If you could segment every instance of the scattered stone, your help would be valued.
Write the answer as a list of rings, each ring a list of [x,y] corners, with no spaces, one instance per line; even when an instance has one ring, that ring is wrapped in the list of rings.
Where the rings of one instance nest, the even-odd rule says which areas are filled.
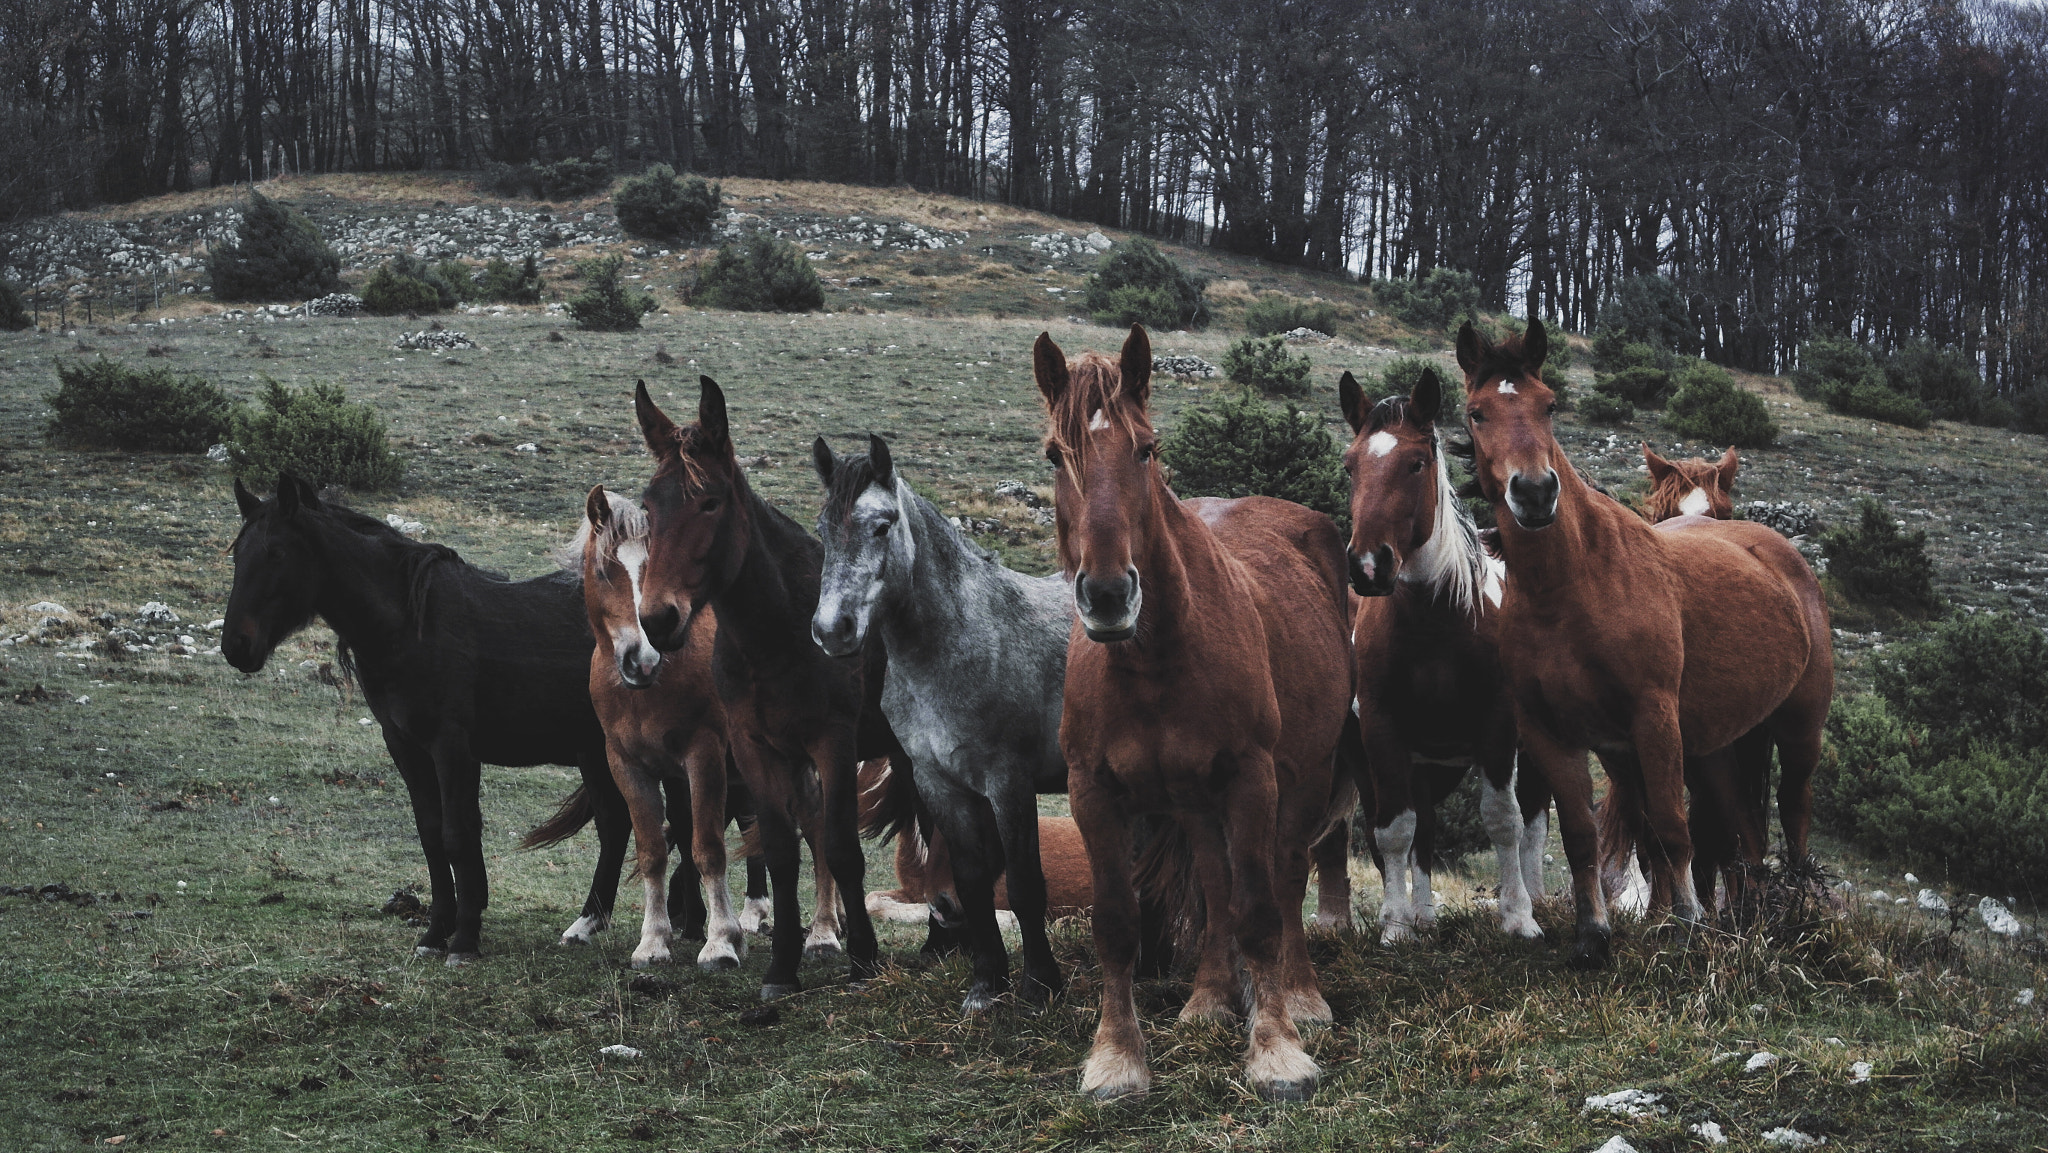
[[[525,442],[515,446],[515,451],[529,453],[538,453],[538,446],[532,442]]]
[[[1154,358],[1153,373],[1181,377],[1212,379],[1220,375],[1220,369],[1197,355],[1161,355]]]
[[[45,600],[36,602],[25,607],[24,611],[31,614],[39,614],[63,618],[71,616],[70,610],[56,602]]]
[[[1988,930],[1999,935],[2017,937],[2023,933],[2025,927],[2011,912],[2007,907],[1989,896],[1984,896],[1979,903],[1976,911]]]
[[[1615,1135],[1596,1149],[1592,1153],[1638,1153],[1637,1149],[1620,1135]]]
[[[1761,1136],[1762,1143],[1784,1148],[1799,1149],[1814,1147],[1827,1144],[1826,1136],[1815,1137],[1789,1127],[1779,1127],[1764,1132]]]
[[[1606,1094],[1586,1097],[1582,1111],[1588,1113],[1604,1113],[1634,1119],[1663,1114],[1670,1110],[1662,1103],[1662,1095],[1651,1091],[1631,1088],[1616,1091]]]
[[[390,527],[409,537],[418,537],[423,531],[423,524],[418,521],[408,520],[394,513],[385,515],[384,521]]]
[[[1297,343],[1327,343],[1333,339],[1330,335],[1305,327],[1296,327],[1283,334],[1285,341]]]
[[[402,335],[393,347],[402,350],[457,350],[478,349],[482,348],[460,331],[424,329]]]
[[[1781,501],[1753,501],[1744,507],[1744,515],[1747,520],[1765,525],[1790,539],[1808,535],[1819,525],[1819,515],[1812,505],[1805,502]]]
[[[600,1056],[613,1059],[624,1060],[632,1060],[640,1058],[644,1055],[642,1050],[622,1044],[614,1044],[602,1048],[598,1051]]]
[[[877,286],[882,283],[880,279],[868,276],[855,276],[846,279],[845,283],[850,288],[870,287]]]
[[[360,315],[363,310],[363,302],[355,294],[336,292],[309,302],[305,306],[306,314],[310,316],[331,316],[344,317]]]
[[[180,621],[179,615],[163,602],[153,601],[145,603],[137,612],[135,619],[143,624],[174,624]]]
[[[1007,500],[1024,505],[1027,508],[1035,509],[1048,507],[1049,503],[1025,483],[1013,479],[1000,481],[995,487],[994,494],[998,499]]]
[[[1881,889],[1871,891],[1867,896],[1867,899],[1875,903],[1883,903],[1889,901],[1891,898],[1887,892]]]
[[[1728,1139],[1719,1123],[1709,1120],[1693,1124],[1689,1127],[1689,1131],[1703,1140],[1706,1144],[1715,1146],[1728,1144]]]
[[[2030,1007],[2035,1001],[2035,990],[2030,987],[2021,990],[2014,996],[2014,1003],[2020,1007]]]
[[[1944,915],[1949,912],[1949,906],[1946,900],[1939,894],[1928,888],[1921,888],[1917,896],[1917,908],[1932,914]]]
[[[1757,1072],[1771,1067],[1777,1064],[1781,1059],[1780,1055],[1771,1052],[1766,1051],[1753,1054],[1744,1065],[1746,1072]]]
[[[1871,1062],[1859,1061],[1851,1064],[1848,1080],[1850,1084],[1863,1084],[1870,1081],[1874,1068]]]
[[[1919,880],[1915,874],[1908,872],[1903,875],[1903,880],[1908,884],[1917,884]]]
[[[210,461],[223,464],[228,462],[230,458],[230,449],[225,443],[217,443],[207,449],[204,455]]]

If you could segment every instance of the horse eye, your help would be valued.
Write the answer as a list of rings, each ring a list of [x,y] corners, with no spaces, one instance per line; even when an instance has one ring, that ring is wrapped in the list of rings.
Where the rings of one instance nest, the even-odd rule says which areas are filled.
[[[1410,470],[1411,474],[1417,474],[1423,471],[1425,462],[1420,459],[1416,459],[1411,464]]]
[[[873,534],[877,539],[882,538],[888,535],[892,527],[893,522],[883,522],[876,527]]]
[[[1557,405],[1555,401],[1549,403],[1546,409],[1546,415],[1554,415],[1557,410]]]
[[[1056,447],[1048,446],[1045,451],[1045,458],[1057,468],[1061,463],[1061,457],[1060,450]]]
[[[1156,444],[1149,443],[1138,448],[1137,458],[1140,463],[1144,463],[1149,461],[1153,458],[1156,448]]]
[[[720,498],[715,497],[711,497],[704,500],[700,506],[701,511],[708,513],[717,511],[721,504]]]

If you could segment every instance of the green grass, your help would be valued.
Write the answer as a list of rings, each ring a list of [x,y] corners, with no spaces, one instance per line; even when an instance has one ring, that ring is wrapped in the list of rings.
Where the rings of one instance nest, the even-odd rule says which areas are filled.
[[[1888,913],[1858,912],[1790,942],[1701,937],[1686,945],[1625,923],[1613,973],[1577,976],[1560,966],[1569,913],[1556,899],[1539,911],[1551,943],[1511,943],[1464,903],[1421,945],[1385,951],[1366,936],[1318,940],[1318,964],[1339,1024],[1309,1035],[1327,1081],[1309,1106],[1265,1106],[1238,1079],[1240,1037],[1172,1021],[1184,986],[1158,981],[1140,990],[1158,1088],[1143,1102],[1098,1107],[1072,1093],[1095,1017],[1086,926],[1066,924],[1056,942],[1073,986],[1044,1017],[959,1018],[964,964],[921,965],[921,932],[885,927],[886,974],[864,991],[843,986],[843,966],[811,964],[776,1025],[741,1025],[764,968],[763,941],[733,975],[667,969],[647,994],[630,987],[640,890],[622,885],[621,922],[586,951],[552,944],[580,906],[594,849],[591,835],[534,855],[510,848],[574,783],[570,769],[487,770],[484,808],[493,890],[480,965],[457,972],[410,958],[414,930],[377,910],[395,888],[425,881],[405,799],[362,708],[316,677],[332,638],[314,628],[247,679],[214,658],[74,656],[52,645],[0,647],[0,881],[121,894],[87,906],[0,897],[0,1066],[8,1070],[0,1149],[70,1148],[114,1136],[169,1149],[340,1147],[847,1149],[1586,1149],[1622,1132],[1641,1150],[1693,1148],[1685,1126],[1711,1116],[1742,1150],[1788,1122],[1846,1149],[2022,1149],[2048,1146],[2041,1009],[2013,1005],[2016,989],[2048,986],[2041,957]],[[1050,566],[1049,530],[987,496],[999,479],[1046,483],[1029,341],[1049,322],[894,315],[739,316],[676,310],[630,335],[587,334],[534,312],[447,320],[487,347],[440,357],[390,348],[404,320],[179,324],[170,331],[81,333],[109,357],[141,363],[145,344],[174,344],[169,363],[247,397],[265,373],[292,385],[335,379],[383,412],[408,470],[399,490],[350,497],[366,513],[401,513],[475,562],[530,576],[574,526],[590,484],[637,492],[648,471],[630,409],[636,376],[681,420],[692,416],[699,371],[725,385],[740,451],[761,491],[808,524],[818,501],[807,448],[820,432],[847,449],[872,429],[891,436],[899,467],[950,511],[1003,521],[984,541],[1037,572]],[[222,614],[236,517],[225,470],[198,457],[68,451],[38,438],[52,361],[79,337],[0,336],[0,624],[10,636],[37,624],[22,606],[51,598],[82,614],[163,599],[194,624]],[[1856,487],[1884,490],[1927,513],[1947,597],[2016,612],[2048,518],[2040,440],[1976,429],[1877,430],[1770,392],[1787,444],[1745,455],[1741,494],[1850,507]],[[1636,443],[1565,421],[1560,429],[1577,460],[1617,490],[1635,477]],[[1336,425],[1336,373],[1382,369],[1392,350],[1312,346],[1314,392],[1303,405]],[[1640,1123],[1583,1116],[1583,1097],[1628,1086],[1669,1093],[1675,1112]],[[1219,393],[1156,380],[1160,426]],[[1117,345],[1120,333],[1054,321],[1050,331],[1070,353]],[[1229,327],[1156,343],[1219,360]],[[1721,1055],[1763,1048],[1786,1059],[1754,1075]],[[1842,650],[1851,683],[1874,650],[1852,640]],[[873,850],[869,884],[887,888],[887,852]],[[645,1050],[637,1062],[597,1056],[615,1042]],[[1839,870],[1893,870],[1829,851]],[[1848,1085],[1850,1062],[1872,1062],[1872,1083]],[[1375,912],[1376,878],[1361,885],[1363,918]],[[39,685],[52,700],[12,704]]]

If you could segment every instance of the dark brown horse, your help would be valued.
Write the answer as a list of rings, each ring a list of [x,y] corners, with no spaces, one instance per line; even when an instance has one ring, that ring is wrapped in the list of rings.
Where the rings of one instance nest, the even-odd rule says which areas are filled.
[[[1789,857],[1806,855],[1813,769],[1832,692],[1832,652],[1825,604],[1807,563],[1780,535],[1757,524],[1700,520],[1662,532],[1584,483],[1551,432],[1557,397],[1540,377],[1548,340],[1541,323],[1531,320],[1525,335],[1490,344],[1467,323],[1457,338],[1478,482],[1501,522],[1500,546],[1512,578],[1503,599],[1500,645],[1524,750],[1550,773],[1573,874],[1578,922],[1577,966],[1605,964],[1611,935],[1599,881],[1590,774],[1576,765],[1587,749],[1599,753],[1613,786],[1609,798],[1640,826],[1654,894],[1687,922],[1702,915],[1690,868],[1694,852],[1685,809],[1686,764],[1747,740],[1775,742],[1783,769],[1778,796]]]
[[[1061,734],[1073,811],[1091,858],[1095,907],[1093,932],[1102,971],[1101,1016],[1080,1088],[1104,1099],[1145,1091],[1151,1082],[1132,992],[1142,924],[1132,868],[1132,817],[1147,812],[1170,815],[1185,833],[1204,895],[1208,926],[1185,1017],[1234,1017],[1239,989],[1249,992],[1247,1076],[1256,1091],[1271,1099],[1303,1099],[1313,1090],[1319,1071],[1301,1045],[1294,1019],[1329,1019],[1307,956],[1301,916],[1312,846],[1327,831],[1336,792],[1333,758],[1351,697],[1342,541],[1328,517],[1266,497],[1180,502],[1165,484],[1147,411],[1152,355],[1145,331],[1134,326],[1117,360],[1090,353],[1072,364],[1044,333],[1034,347],[1034,372],[1051,417],[1046,453],[1054,465],[1059,552],[1079,613],[1069,644]]]
[[[1515,724],[1495,642],[1505,577],[1502,563],[1484,553],[1473,521],[1453,487],[1438,421],[1443,391],[1434,370],[1428,370],[1409,397],[1390,397],[1371,405],[1350,372],[1340,378],[1340,403],[1355,436],[1343,459],[1350,482],[1352,532],[1348,557],[1353,588],[1363,597],[1354,619],[1353,646],[1357,707],[1375,799],[1374,837],[1386,886],[1381,918],[1383,943],[1395,943],[1436,918],[1431,883],[1435,808],[1474,766],[1481,772],[1481,815],[1497,853],[1500,879],[1498,910],[1503,931],[1526,938],[1541,937],[1530,904],[1542,891],[1542,849],[1547,832],[1548,786],[1540,772],[1517,772]]]
[[[1717,462],[1698,459],[1672,461],[1660,456],[1646,442],[1642,448],[1653,487],[1644,500],[1644,514],[1655,524],[1688,514],[1726,521],[1733,516],[1732,492],[1739,464],[1736,448],[1731,444]]]
[[[713,380],[703,377],[697,422],[677,426],[654,404],[642,382],[635,392],[640,427],[658,467],[643,497],[650,532],[641,588],[642,630],[654,648],[671,653],[688,643],[693,625],[707,609],[714,611],[719,628],[713,651],[713,681],[725,711],[729,746],[755,802],[773,890],[775,918],[771,959],[761,992],[764,1000],[795,992],[804,948],[797,896],[798,830],[804,796],[814,780],[822,798],[822,854],[842,897],[846,948],[856,980],[876,973],[877,943],[863,900],[865,865],[858,835],[856,774],[862,758],[901,753],[878,708],[884,658],[879,645],[847,658],[828,657],[810,635],[820,582],[823,547],[795,522],[754,493],[734,454],[723,393]]]

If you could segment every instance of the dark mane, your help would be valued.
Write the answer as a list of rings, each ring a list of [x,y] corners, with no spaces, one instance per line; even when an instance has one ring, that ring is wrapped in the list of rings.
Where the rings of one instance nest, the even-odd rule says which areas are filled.
[[[1102,353],[1088,352],[1070,362],[1068,384],[1057,411],[1052,414],[1046,444],[1073,458],[1086,441],[1089,421],[1099,412],[1117,429],[1135,441],[1145,420],[1142,403],[1126,396],[1118,362]]]
[[[876,476],[870,456],[865,453],[850,453],[836,458],[823,507],[824,514],[844,520],[851,516],[854,504],[862,494],[875,482]]]
[[[1390,425],[1400,424],[1408,422],[1411,408],[1411,402],[1408,396],[1395,395],[1383,399],[1376,404],[1369,415],[1366,433],[1376,432]]]
[[[1519,379],[1529,377],[1540,380],[1540,372],[1532,373],[1525,372],[1523,361],[1524,353],[1524,335],[1519,333],[1510,333],[1494,343],[1481,338],[1479,342],[1480,364],[1469,376],[1475,383],[1499,379]]]

